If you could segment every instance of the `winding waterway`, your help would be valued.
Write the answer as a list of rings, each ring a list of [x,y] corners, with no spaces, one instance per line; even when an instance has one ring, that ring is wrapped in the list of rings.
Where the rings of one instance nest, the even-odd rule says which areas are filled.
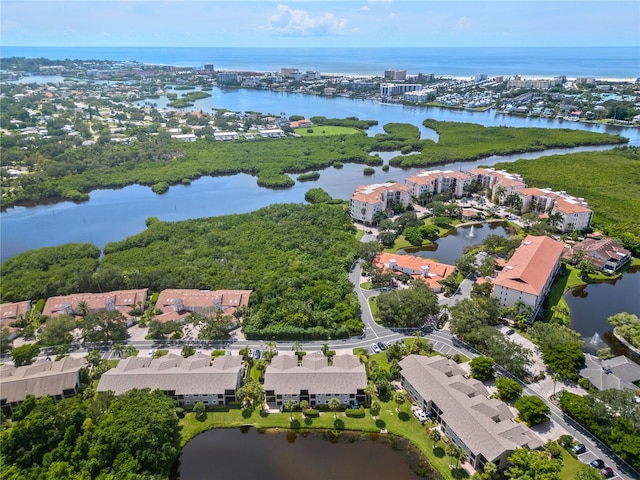
[[[415,463],[415,455],[409,455],[393,450],[392,443],[402,447],[406,442],[389,436],[384,438],[378,434],[362,434],[346,432],[335,438],[330,433],[314,432],[300,433],[274,430],[258,431],[252,428],[208,430],[188,442],[183,449],[179,460],[178,473],[179,480],[199,480],[207,478],[275,480],[312,480],[353,479],[357,478],[406,480],[418,478],[411,470],[409,462]]]

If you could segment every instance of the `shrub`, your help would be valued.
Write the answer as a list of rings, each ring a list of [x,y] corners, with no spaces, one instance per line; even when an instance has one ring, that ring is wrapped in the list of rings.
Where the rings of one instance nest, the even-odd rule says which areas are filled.
[[[364,407],[360,406],[359,408],[355,409],[353,409],[349,408],[345,410],[345,413],[347,417],[358,418],[364,418],[365,414],[365,412]]]
[[[320,413],[317,409],[308,409],[304,411],[304,416],[312,418],[319,417]]]
[[[369,176],[374,174],[375,173],[375,169],[372,167],[365,167],[363,171],[364,175],[365,175]]]

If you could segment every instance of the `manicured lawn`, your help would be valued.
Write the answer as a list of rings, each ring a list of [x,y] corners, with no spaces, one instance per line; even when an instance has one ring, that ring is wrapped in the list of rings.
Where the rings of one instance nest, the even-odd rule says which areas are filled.
[[[294,130],[295,133],[301,136],[312,136],[335,135],[342,135],[363,134],[362,130],[350,127],[332,126],[314,126],[306,128],[299,128]],[[312,133],[307,132],[308,128],[312,130]]]
[[[370,297],[368,300],[371,311],[373,317],[376,322],[379,321],[379,309],[375,300],[376,297]]]
[[[576,478],[576,474],[580,469],[582,465],[582,462],[563,449],[562,452],[562,459],[563,465],[562,469],[560,473],[560,478],[565,479],[571,479]]]
[[[379,418],[375,420],[368,412],[364,418],[348,418],[344,413],[338,412],[336,420],[333,412],[322,412],[318,418],[304,418],[301,412],[293,412],[294,421],[290,422],[289,413],[271,413],[233,409],[227,412],[207,412],[205,420],[196,420],[194,413],[188,413],[185,418],[180,420],[181,430],[181,445],[186,444],[191,438],[204,431],[214,428],[234,428],[250,424],[256,428],[311,429],[352,430],[356,431],[375,432],[385,429],[389,433],[404,437],[416,446],[426,457],[429,462],[442,474],[443,478],[452,480],[469,477],[466,473],[460,469],[452,471],[449,465],[454,462],[444,454],[444,442],[438,442],[438,448],[434,449],[426,431],[426,427],[420,424],[410,412],[410,405],[406,403],[400,407],[400,411],[396,412],[396,402],[383,402],[379,400],[382,406]]]

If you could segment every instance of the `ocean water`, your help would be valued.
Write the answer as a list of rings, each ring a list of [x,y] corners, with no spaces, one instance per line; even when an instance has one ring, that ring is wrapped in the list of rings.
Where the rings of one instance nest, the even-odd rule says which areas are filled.
[[[205,64],[213,64],[216,70],[239,70],[265,72],[278,71],[283,67],[297,68],[302,71],[316,70],[326,74],[332,73],[358,75],[382,75],[385,69],[403,69],[410,75],[421,73],[433,73],[439,76],[466,77],[481,73],[489,75],[516,75],[546,77],[565,75],[569,77],[588,76],[599,78],[640,78],[640,47],[533,47],[417,48],[239,48],[173,47],[34,47],[2,46],[0,50],[0,59],[15,56],[33,58],[132,61],[154,64],[195,67],[200,68]]]

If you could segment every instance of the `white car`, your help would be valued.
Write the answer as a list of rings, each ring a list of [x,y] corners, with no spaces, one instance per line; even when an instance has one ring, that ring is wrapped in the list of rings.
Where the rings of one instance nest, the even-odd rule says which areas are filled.
[[[149,356],[147,357],[153,357],[156,352],[154,351],[156,350],[150,350],[147,355]]]
[[[380,353],[381,351],[379,347],[376,343],[372,343],[374,344],[371,344],[371,348],[375,354]]]

